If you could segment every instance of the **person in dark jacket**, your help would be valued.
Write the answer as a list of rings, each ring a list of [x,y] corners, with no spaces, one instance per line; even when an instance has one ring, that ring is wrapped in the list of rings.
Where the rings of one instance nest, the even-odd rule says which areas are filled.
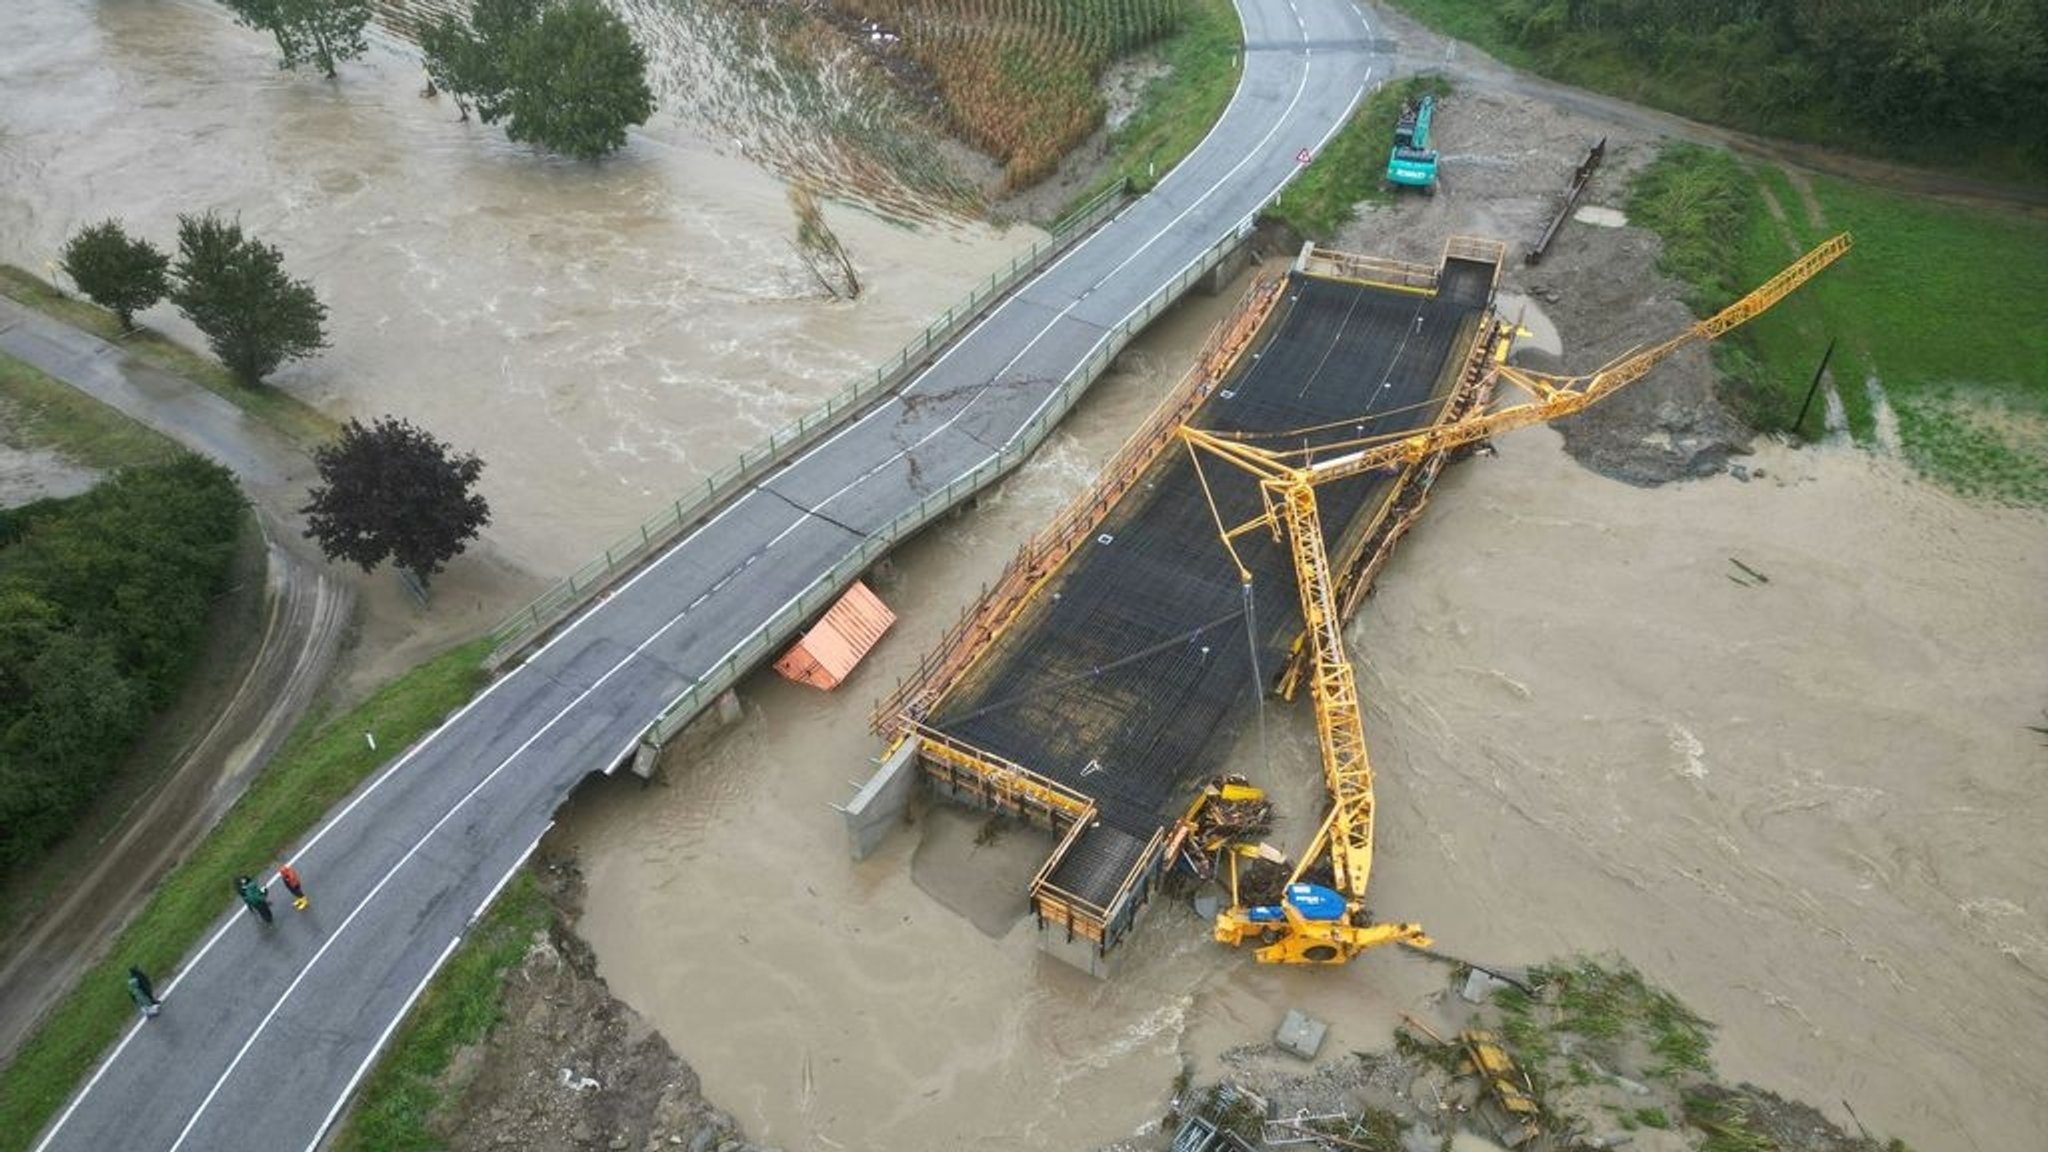
[[[127,986],[130,995],[145,1018],[153,1017],[160,1011],[161,1003],[154,995],[150,979],[138,966],[132,966],[128,969]]]
[[[266,924],[273,923],[273,914],[264,887],[245,875],[235,878],[236,891],[250,911],[256,915]]]

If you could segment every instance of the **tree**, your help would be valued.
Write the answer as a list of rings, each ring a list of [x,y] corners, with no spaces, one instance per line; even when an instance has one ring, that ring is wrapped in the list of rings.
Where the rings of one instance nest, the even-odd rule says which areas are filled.
[[[646,56],[620,18],[596,0],[475,0],[467,24],[446,16],[421,33],[429,74],[463,106],[472,102],[484,123],[505,120],[509,138],[593,161],[625,145],[627,127],[644,123],[654,110],[654,98],[646,82]]]
[[[179,258],[173,270],[176,283],[170,298],[206,336],[213,351],[231,371],[248,383],[257,384],[286,360],[301,358],[328,346],[323,328],[327,310],[307,284],[286,276],[280,251],[243,235],[239,226],[211,214],[179,217]]]
[[[97,304],[115,312],[122,329],[132,329],[134,313],[156,304],[169,290],[168,257],[146,240],[130,238],[115,219],[81,229],[65,246],[61,254],[61,265],[80,290]]]
[[[454,455],[450,447],[403,419],[386,416],[367,427],[351,419],[338,440],[315,450],[314,457],[323,484],[310,490],[308,503],[298,510],[309,518],[306,533],[330,559],[354,562],[367,572],[388,558],[427,583],[491,518],[486,500],[472,491],[484,465],[474,454]]]
[[[646,56],[620,18],[596,0],[573,0],[545,12],[536,31],[523,39],[512,58],[513,83],[507,103],[507,135],[515,141],[530,142],[584,160],[595,160],[625,145],[627,127],[644,123],[654,111],[653,96],[645,81]]]
[[[835,299],[850,299],[860,296],[862,285],[850,255],[826,220],[812,188],[807,182],[800,180],[790,185],[788,195],[797,219],[796,252],[823,291]]]
[[[359,58],[366,50],[365,28],[371,13],[369,0],[223,0],[241,24],[273,35],[279,47],[282,68],[294,68],[303,61],[317,64],[327,78],[335,78],[337,61]]]
[[[428,71],[435,84],[451,93],[466,119],[468,106],[474,105],[485,123],[494,123],[503,116],[511,85],[509,63],[515,43],[537,27],[547,0],[475,0],[467,23],[454,14],[444,14],[421,29],[420,42]]]

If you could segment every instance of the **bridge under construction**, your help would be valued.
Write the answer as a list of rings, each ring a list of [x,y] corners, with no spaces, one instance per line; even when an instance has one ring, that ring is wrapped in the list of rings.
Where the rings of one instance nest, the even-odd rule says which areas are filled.
[[[1214,918],[1217,941],[1256,945],[1261,962],[1339,964],[1379,944],[1429,944],[1420,924],[1375,922],[1365,904],[1373,851],[1375,797],[1356,684],[1341,627],[1418,511],[1448,453],[1503,432],[1571,415],[1641,378],[1685,346],[1719,338],[1767,310],[1850,250],[1846,233],[1827,240],[1721,311],[1583,376],[1556,376],[1506,365],[1505,334],[1492,309],[1504,249],[1494,242],[1453,237],[1434,268],[1306,249],[1286,279],[1257,286],[1176,391],[1106,469],[1096,487],[1021,552],[1002,578],[875,714],[876,730],[892,743],[881,770],[848,811],[858,852],[878,823],[862,806],[922,776],[944,795],[1046,825],[1058,845],[1029,885],[1043,943],[1097,972],[1170,867],[1185,860],[1200,876],[1228,877],[1229,906]],[[1240,862],[1290,863],[1276,851],[1246,839],[1265,823],[1264,794],[1248,782],[1218,776],[1247,718],[1268,691],[1290,697],[1305,683],[1315,706],[1329,812],[1283,883],[1248,896],[1240,885]],[[1517,402],[1493,404],[1497,383],[1526,394]]]
[[[1261,495],[1240,476],[1203,468],[1176,435],[1183,424],[1250,437],[1277,437],[1295,451],[1405,434],[1459,418],[1484,405],[1485,367],[1502,336],[1492,308],[1504,249],[1495,242],[1454,237],[1434,268],[1306,248],[1288,275],[1260,282],[1212,338],[1189,375],[1104,470],[1096,486],[1024,548],[999,580],[877,712],[876,728],[894,747],[893,765],[918,771],[942,795],[1047,827],[1058,846],[1030,883],[1031,905],[1047,941],[1093,969],[1128,932],[1176,852],[1175,828],[1192,795],[1220,771],[1264,692],[1293,693],[1308,653],[1290,549],[1266,533],[1236,543],[1247,583],[1219,540],[1219,527],[1257,515]],[[1435,454],[1332,484],[1319,495],[1339,596],[1348,614],[1424,500],[1442,460]]]

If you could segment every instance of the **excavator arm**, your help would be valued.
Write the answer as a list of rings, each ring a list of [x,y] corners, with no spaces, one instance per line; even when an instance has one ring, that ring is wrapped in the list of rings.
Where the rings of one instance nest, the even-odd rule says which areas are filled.
[[[1251,579],[1232,541],[1260,527],[1278,534],[1288,545],[1313,662],[1311,685],[1330,810],[1310,845],[1302,854],[1278,905],[1245,907],[1238,895],[1237,851],[1228,851],[1231,904],[1215,920],[1215,939],[1233,945],[1259,941],[1259,962],[1341,964],[1367,948],[1397,942],[1425,948],[1432,942],[1415,923],[1371,923],[1364,907],[1373,850],[1373,776],[1364,737],[1355,677],[1346,649],[1315,494],[1317,485],[1421,459],[1507,431],[1568,416],[1633,382],[1688,344],[1715,339],[1762,313],[1846,252],[1852,241],[1846,232],[1824,243],[1741,300],[1658,345],[1624,356],[1585,377],[1561,377],[1498,365],[1494,374],[1527,392],[1529,401],[1398,438],[1338,444],[1335,456],[1295,465],[1299,452],[1269,452],[1238,437],[1182,426],[1180,434],[1199,464],[1201,453],[1220,458],[1257,478],[1265,512],[1247,524],[1217,526],[1246,583]],[[1306,871],[1327,852],[1335,889],[1303,882]]]

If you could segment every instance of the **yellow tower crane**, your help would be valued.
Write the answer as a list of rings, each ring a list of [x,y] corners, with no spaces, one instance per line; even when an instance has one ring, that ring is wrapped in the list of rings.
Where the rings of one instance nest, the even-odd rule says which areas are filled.
[[[1826,241],[1737,302],[1658,345],[1624,355],[1586,376],[1558,376],[1497,364],[1490,375],[1525,392],[1529,399],[1407,435],[1357,439],[1323,446],[1315,451],[1338,454],[1314,461],[1305,450],[1277,452],[1251,445],[1231,435],[1183,426],[1179,431],[1199,469],[1203,452],[1223,460],[1257,478],[1264,511],[1240,526],[1217,525],[1244,582],[1252,580],[1232,541],[1249,532],[1265,528],[1288,544],[1313,661],[1311,683],[1330,810],[1290,877],[1279,905],[1246,907],[1239,898],[1235,852],[1228,853],[1231,904],[1216,917],[1215,939],[1233,945],[1258,940],[1257,960],[1269,963],[1343,963],[1370,947],[1397,942],[1425,948],[1432,942],[1415,923],[1372,923],[1364,910],[1373,846],[1373,777],[1365,743],[1354,673],[1345,648],[1334,586],[1318,516],[1316,486],[1389,467],[1416,463],[1437,453],[1573,414],[1638,379],[1685,346],[1716,339],[1767,310],[1848,251],[1852,239],[1846,232]],[[1327,848],[1334,889],[1304,882],[1303,877]]]

